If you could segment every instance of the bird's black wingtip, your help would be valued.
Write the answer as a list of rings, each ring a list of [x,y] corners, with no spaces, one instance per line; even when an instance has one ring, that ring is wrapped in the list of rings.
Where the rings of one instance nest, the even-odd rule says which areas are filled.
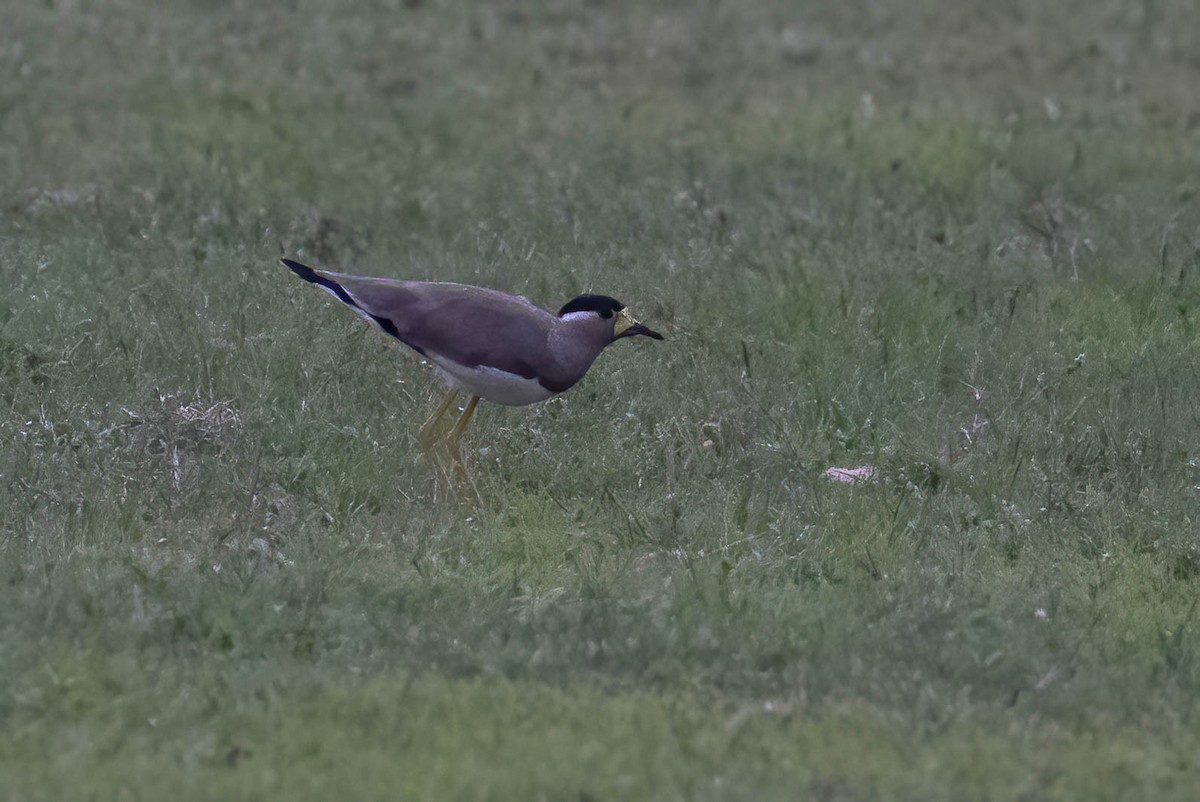
[[[281,257],[280,262],[301,278],[320,287],[333,295],[346,304],[357,309],[362,309],[354,299],[338,281],[296,261]]]
[[[313,269],[305,265],[290,259],[285,258],[281,258],[280,263],[292,271],[301,278],[307,281],[315,283],[320,283],[320,278]]]

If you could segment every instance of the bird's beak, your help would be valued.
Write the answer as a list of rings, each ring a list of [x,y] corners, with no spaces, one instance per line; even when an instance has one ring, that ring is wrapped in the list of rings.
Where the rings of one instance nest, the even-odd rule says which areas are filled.
[[[632,317],[626,309],[622,309],[616,313],[616,320],[614,324],[614,339],[642,335],[658,340],[664,340],[663,336],[640,323]]]

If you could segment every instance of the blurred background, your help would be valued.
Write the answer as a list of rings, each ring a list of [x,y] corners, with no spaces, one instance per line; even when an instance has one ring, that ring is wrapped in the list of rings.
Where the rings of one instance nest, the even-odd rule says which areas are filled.
[[[1195,411],[1200,253],[1200,5],[1159,0],[640,3],[615,0],[332,2],[9,2],[0,4],[0,636],[0,714],[14,736],[0,745],[0,797],[151,797],[721,799],[1198,798],[1197,497],[1200,433]],[[551,310],[583,291],[616,295],[668,341],[613,346],[570,394],[530,409],[482,409],[467,437],[469,483],[439,484],[412,436],[441,393],[433,374],[276,263],[280,255],[344,272],[474,283],[523,294]]]

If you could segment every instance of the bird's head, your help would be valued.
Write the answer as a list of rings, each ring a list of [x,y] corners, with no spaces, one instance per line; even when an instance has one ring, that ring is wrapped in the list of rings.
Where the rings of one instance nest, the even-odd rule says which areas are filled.
[[[664,340],[662,335],[650,329],[633,318],[625,306],[614,298],[602,295],[581,295],[570,301],[559,310],[558,317],[565,320],[601,327],[610,335],[610,343],[625,337],[645,336],[658,340]]]

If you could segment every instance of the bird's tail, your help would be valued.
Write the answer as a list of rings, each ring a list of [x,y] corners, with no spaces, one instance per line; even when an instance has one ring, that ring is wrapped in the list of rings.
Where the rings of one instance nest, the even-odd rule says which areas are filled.
[[[332,278],[305,265],[290,259],[284,258],[279,261],[301,278],[320,287],[341,301],[362,313],[366,314],[359,305],[343,287]]]
[[[283,258],[279,261],[301,278],[318,286],[350,307],[359,315],[375,324],[387,334],[423,353],[424,352],[404,340],[400,335],[394,322],[387,317],[375,314],[365,308],[337,281],[330,274],[316,270],[293,260]]]

